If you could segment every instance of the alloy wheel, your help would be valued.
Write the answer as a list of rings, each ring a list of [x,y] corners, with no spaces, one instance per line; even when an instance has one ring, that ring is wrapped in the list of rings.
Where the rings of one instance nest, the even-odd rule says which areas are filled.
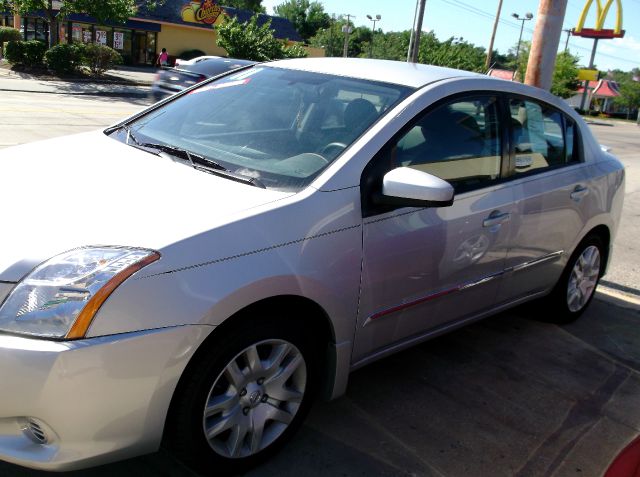
[[[576,261],[569,277],[567,292],[567,306],[571,312],[578,312],[588,303],[595,290],[598,281],[600,270],[600,252],[597,246],[590,244],[581,254]]]
[[[212,449],[221,456],[228,458],[244,458],[260,452],[280,437],[295,417],[303,399],[307,383],[307,368],[303,355],[297,347],[288,341],[273,339],[260,342],[249,346],[239,353],[227,364],[214,383],[206,401],[203,418],[203,425],[206,438]]]

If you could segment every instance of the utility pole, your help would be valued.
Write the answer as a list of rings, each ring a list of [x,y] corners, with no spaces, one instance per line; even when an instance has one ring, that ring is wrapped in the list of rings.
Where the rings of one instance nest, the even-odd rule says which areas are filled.
[[[423,17],[425,8],[426,0],[417,0],[416,13],[414,19],[414,26],[412,32],[408,53],[407,58],[407,62],[417,63],[418,59],[418,55],[420,43],[420,38],[421,34]]]
[[[342,27],[342,30],[345,35],[343,51],[343,57],[347,58],[348,56],[348,49],[349,35],[352,31],[350,24],[350,19],[351,17],[355,18],[355,15],[352,15],[348,14],[346,15],[347,19],[346,25]]]
[[[570,29],[564,29],[563,32],[567,33],[567,37],[566,39],[564,51],[566,52],[568,51],[568,47],[569,41],[571,34],[572,30]]]
[[[489,70],[491,65],[492,53],[495,37],[500,17],[503,0],[499,0],[499,2],[495,20],[494,23],[491,37],[486,59],[485,66],[485,71]]]
[[[333,56],[333,50],[334,52],[333,43],[333,38],[335,22],[335,14],[331,15],[330,25],[329,46],[329,52],[328,56],[331,57]]]
[[[594,68],[594,62],[599,38],[594,38],[594,42],[591,55],[589,64],[588,69],[593,70]],[[588,94],[588,90],[589,80],[585,80],[584,85],[584,89],[581,101],[580,109],[583,111],[585,110],[585,105]]]
[[[525,82],[526,84],[549,90],[551,86],[553,73],[565,15],[568,0],[540,0],[536,25],[527,67]]]

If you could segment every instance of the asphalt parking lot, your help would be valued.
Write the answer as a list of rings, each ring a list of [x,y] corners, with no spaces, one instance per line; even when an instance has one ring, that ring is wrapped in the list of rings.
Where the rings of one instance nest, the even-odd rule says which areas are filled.
[[[585,314],[577,323],[561,327],[538,321],[529,307],[522,307],[462,329],[370,365],[352,374],[347,395],[333,402],[317,404],[299,435],[275,459],[246,475],[253,476],[475,476],[601,476],[615,455],[640,432],[640,263],[636,238],[640,230],[640,129],[632,124],[592,125],[599,141],[612,147],[628,168],[625,210],[610,274],[606,278],[606,294],[599,294]],[[45,94],[12,93],[0,95],[0,109],[24,112],[1,116],[0,144],[14,143],[95,128],[114,122],[118,114],[129,115],[144,104],[103,98],[72,98]],[[143,476],[195,476],[164,452],[83,471],[57,474],[64,477]],[[0,477],[42,477],[49,474],[0,463]]]

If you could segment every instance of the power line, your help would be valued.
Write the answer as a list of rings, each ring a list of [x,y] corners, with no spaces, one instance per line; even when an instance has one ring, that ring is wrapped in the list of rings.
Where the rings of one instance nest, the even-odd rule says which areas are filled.
[[[495,21],[495,14],[493,14],[473,6],[465,3],[459,0],[439,0],[444,3],[472,13],[476,15],[487,19],[487,20]],[[499,21],[502,25],[508,26],[517,30],[520,30],[520,25],[501,18]],[[526,32],[533,33],[533,30],[529,28],[525,28]]]
[[[629,63],[637,64],[640,62],[637,60],[632,60],[605,53],[597,52],[597,55]],[[578,49],[583,50],[591,53],[591,49],[589,48],[576,45],[572,45],[572,47]]]
[[[442,2],[474,14],[492,21],[495,20],[495,15],[471,5],[465,3],[460,0],[439,0]],[[627,59],[604,53],[597,52],[597,55],[634,64],[638,63],[639,61]],[[500,23],[506,26],[519,30],[520,26],[507,20],[500,19]],[[586,51],[591,52],[591,49],[569,43],[571,47]],[[533,29],[529,28],[525,28],[524,30],[533,34]],[[639,3],[640,3],[640,0],[633,0]]]

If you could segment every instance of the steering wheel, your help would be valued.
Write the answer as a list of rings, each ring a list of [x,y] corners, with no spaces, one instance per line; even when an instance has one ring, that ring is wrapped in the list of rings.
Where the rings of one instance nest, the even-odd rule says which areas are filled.
[[[320,149],[319,153],[323,156],[328,152],[335,148],[335,149],[339,148],[339,152],[347,148],[347,145],[341,142],[330,142],[332,143],[327,144]]]

